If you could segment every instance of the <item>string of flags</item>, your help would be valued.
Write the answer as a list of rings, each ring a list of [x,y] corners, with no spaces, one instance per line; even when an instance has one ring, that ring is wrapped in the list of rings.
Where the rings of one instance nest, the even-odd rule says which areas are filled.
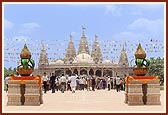
[[[44,40],[35,40],[30,38],[27,43],[24,40],[22,41],[16,38],[17,39],[11,39],[7,38],[9,39],[5,39],[4,44],[4,61],[7,62],[17,62],[20,58],[20,53],[22,49],[22,46],[26,43],[32,55],[32,58],[36,60],[38,62],[40,56],[41,48],[41,43],[43,43],[47,54],[48,59],[51,60],[59,58],[63,58],[65,57],[69,41],[70,40],[62,39],[58,39],[48,40],[50,39]],[[146,40],[134,40],[136,41],[128,40],[103,40],[97,41],[100,43],[99,44],[103,58],[104,59],[118,60],[120,55],[121,49],[122,51],[123,45],[126,50],[128,58],[132,58],[139,43],[143,46],[143,48],[147,54],[148,55],[156,55],[156,53],[164,53],[164,42],[160,40],[154,39],[148,39]],[[76,51],[77,52],[79,45],[80,40],[73,40],[75,49]],[[87,40],[90,52],[90,54],[92,50],[92,46],[94,42],[93,40]],[[94,49],[95,51],[97,50],[95,49]]]

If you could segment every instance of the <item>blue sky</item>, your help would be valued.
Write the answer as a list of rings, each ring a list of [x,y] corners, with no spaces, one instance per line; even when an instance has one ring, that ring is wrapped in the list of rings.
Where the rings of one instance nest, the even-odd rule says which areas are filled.
[[[47,49],[48,57],[50,61],[56,58],[64,58],[69,38],[71,32],[77,53],[80,38],[82,33],[82,25],[86,26],[85,34],[87,38],[90,50],[91,52],[92,43],[93,43],[95,34],[98,35],[98,38],[100,46],[101,47],[104,59],[109,59],[118,62],[120,52],[124,43],[127,50],[129,60],[134,59],[134,54],[138,43],[141,43],[143,47],[147,53],[147,57],[158,57],[156,56],[164,57],[164,4],[4,4],[4,15],[3,19],[4,25],[4,40],[5,44],[4,67],[17,67],[17,62],[20,58],[19,55],[25,43],[27,43],[29,50],[33,53],[32,56],[36,63],[37,68],[39,55],[41,47],[41,42],[45,43],[45,48]]]

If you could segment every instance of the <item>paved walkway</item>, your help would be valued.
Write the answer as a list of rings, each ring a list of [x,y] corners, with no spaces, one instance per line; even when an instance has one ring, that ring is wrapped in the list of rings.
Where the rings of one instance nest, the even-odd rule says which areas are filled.
[[[85,113],[112,113],[150,113],[165,113],[166,111],[166,100],[164,95],[166,95],[163,90],[162,92],[161,90],[161,105],[151,105],[133,106],[129,106],[123,102],[125,98],[124,95],[125,91],[117,92],[114,90],[109,91],[105,90],[97,90],[95,91],[76,91],[76,93],[72,93],[69,91],[64,92],[66,93],[61,93],[60,91],[55,93],[51,93],[51,91],[47,92],[47,94],[43,94],[44,104],[43,104],[39,106],[6,106],[7,102],[7,94],[8,93],[4,92],[4,96],[3,105],[2,112],[9,113],[19,112],[20,113],[31,113],[29,112],[36,113]]]

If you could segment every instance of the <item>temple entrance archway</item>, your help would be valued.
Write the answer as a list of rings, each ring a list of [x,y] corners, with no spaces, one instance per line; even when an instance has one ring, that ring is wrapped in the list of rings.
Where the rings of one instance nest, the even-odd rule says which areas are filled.
[[[112,77],[112,70],[104,70],[103,75],[104,77],[106,75]]]
[[[55,75],[57,76],[61,76],[63,74],[63,70],[62,70],[58,69],[60,70],[55,70]]]
[[[102,72],[100,71],[102,70],[96,70],[96,76],[101,77]]]
[[[84,74],[87,75],[87,70],[86,69],[82,69],[81,71],[80,69],[80,75]]]
[[[66,70],[66,72],[65,73],[70,76],[72,74],[71,70]]]
[[[78,75],[78,73],[77,69],[74,69],[73,73],[77,75]]]
[[[93,69],[90,69],[89,74],[89,75],[93,76],[94,74],[94,73]]]

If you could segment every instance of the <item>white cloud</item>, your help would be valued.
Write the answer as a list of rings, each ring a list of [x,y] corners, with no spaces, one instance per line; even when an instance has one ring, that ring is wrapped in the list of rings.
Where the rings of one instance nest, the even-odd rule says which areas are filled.
[[[22,24],[20,29],[19,32],[19,33],[24,34],[28,34],[32,33],[40,28],[40,25],[37,23],[31,22],[33,23],[26,23]]]
[[[129,14],[134,15],[142,15],[147,12],[149,11],[153,12],[152,11],[160,10],[159,9],[163,8],[163,4],[138,4],[134,5],[130,5],[129,10],[130,8],[130,10]]]
[[[134,21],[130,24],[128,26],[125,30],[125,31],[119,33],[113,36],[114,39],[120,39],[137,40],[145,40],[151,38],[158,39],[162,39],[164,34],[164,25],[163,20],[159,19],[155,20],[151,20],[144,18],[140,18]]]
[[[142,10],[156,10],[162,7],[164,5],[162,4],[140,4],[135,7],[138,8]]]
[[[134,32],[128,31],[123,31],[125,32],[121,32],[119,33],[114,35],[113,38],[116,40],[132,40],[136,41],[137,40],[146,38],[144,34]]]
[[[32,22],[33,23],[26,23],[22,24],[22,27],[26,29],[35,29],[40,28],[40,25],[36,23]]]
[[[111,14],[115,16],[120,16],[121,14],[121,7],[118,5],[110,4],[112,5],[106,5],[105,8],[105,12],[106,16],[107,14]]]
[[[4,19],[4,29],[12,29],[14,25],[12,22],[6,19]]]
[[[155,20],[151,20],[144,18],[140,18],[136,20],[129,25],[128,24],[128,29],[135,31],[145,31],[153,33],[163,32],[164,23],[163,20],[159,19]]]

